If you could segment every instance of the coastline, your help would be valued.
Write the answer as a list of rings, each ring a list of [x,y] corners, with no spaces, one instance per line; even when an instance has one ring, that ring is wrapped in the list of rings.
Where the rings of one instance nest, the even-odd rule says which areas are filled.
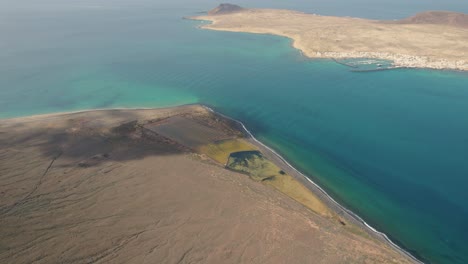
[[[416,263],[425,263],[420,260],[394,242],[384,233],[377,230],[366,222],[356,214],[339,203],[334,199],[321,187],[292,165],[276,151],[260,141],[252,134],[242,122],[218,112],[206,105],[200,104],[203,107],[215,114],[238,123],[245,133],[249,142],[258,147],[265,156],[287,173],[303,184],[307,188],[321,199],[334,212],[360,227],[375,238],[379,239],[397,251],[406,256]]]
[[[360,59],[365,58],[387,60],[392,61],[392,68],[415,68],[441,70],[468,71],[468,60],[463,57],[458,59],[454,54],[450,54],[449,60],[443,56],[432,56],[433,47],[422,54],[431,54],[430,56],[418,54],[418,52],[413,50],[412,44],[410,45],[411,49],[407,49],[406,52],[391,52],[381,49],[353,50],[354,45],[361,47],[362,43],[350,43],[340,44],[332,43],[332,40],[322,40],[318,44],[303,36],[307,34],[299,31],[299,29],[293,30],[277,25],[273,26],[265,25],[265,17],[272,19],[276,16],[280,17],[282,16],[290,18],[294,16],[309,19],[330,20],[339,24],[344,22],[351,23],[358,23],[361,27],[369,25],[376,28],[389,26],[392,31],[395,25],[386,24],[380,21],[368,20],[357,18],[345,18],[321,16],[312,14],[307,14],[295,11],[283,10],[261,9],[247,9],[247,10],[230,14],[208,15],[189,17],[187,18],[193,20],[209,22],[209,24],[203,24],[198,26],[198,28],[218,31],[239,32],[257,34],[267,34],[285,37],[291,40],[291,46],[299,51],[306,57],[313,59]],[[248,25],[249,21],[241,22],[241,19],[249,19],[257,24],[255,16],[260,16],[258,24]],[[318,48],[326,45],[328,42],[336,46],[336,47],[328,49]],[[445,27],[440,27],[434,26],[435,30],[440,30]],[[314,34],[321,33],[318,29]],[[330,34],[326,31],[324,34]],[[328,37],[332,39],[333,35]]]
[[[396,251],[410,259],[415,263],[424,263],[410,253],[395,243],[384,233],[377,230],[367,223],[360,217],[356,214],[339,203],[334,199],[321,187],[292,165],[276,151],[257,139],[255,137],[242,122],[221,113],[206,105],[198,103],[193,103],[168,107],[158,108],[111,108],[109,109],[103,108],[51,113],[27,116],[13,117],[12,118],[0,119],[0,121],[11,122],[16,122],[19,118],[23,122],[32,122],[38,119],[44,120],[56,118],[63,118],[64,116],[73,115],[91,112],[102,112],[106,111],[117,112],[131,110],[165,110],[173,112],[174,110],[183,109],[188,106],[200,106],[208,111],[225,119],[230,120],[237,124],[239,129],[243,132],[246,140],[250,143],[255,146],[271,161],[306,187],[309,191],[318,196],[321,201],[336,214],[359,227],[372,237],[386,244]]]
[[[40,114],[23,116],[19,116],[3,118],[0,118],[0,121],[13,122],[17,119],[21,119],[33,121],[38,118],[49,118],[58,117],[64,115],[68,115],[84,113],[90,112],[109,111],[115,111],[138,110],[168,110],[181,109],[187,106],[195,106],[199,105],[203,106],[203,104],[197,103],[187,103],[189,104],[184,104],[172,106],[162,107],[128,107],[106,108],[95,108],[80,110],[78,110],[59,112],[44,113]]]

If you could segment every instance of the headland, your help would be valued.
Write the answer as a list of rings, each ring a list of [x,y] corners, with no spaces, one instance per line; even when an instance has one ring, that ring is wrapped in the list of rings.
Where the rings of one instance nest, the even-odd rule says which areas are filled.
[[[0,212],[2,243],[0,249],[0,260],[4,262],[27,263],[35,261],[49,262],[92,262],[133,263],[154,262],[247,263],[255,262],[302,263],[317,259],[327,263],[412,263],[416,261],[345,211],[337,204],[331,202],[325,192],[315,191],[318,187],[309,182],[276,153],[252,137],[242,124],[198,104],[171,108],[130,110],[121,109],[84,111],[73,113],[43,115],[0,120],[0,193],[1,197]]]

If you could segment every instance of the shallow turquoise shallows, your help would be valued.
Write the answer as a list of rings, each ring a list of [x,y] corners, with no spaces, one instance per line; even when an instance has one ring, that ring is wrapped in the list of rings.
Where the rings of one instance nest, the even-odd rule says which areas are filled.
[[[158,107],[192,103],[203,103],[242,121],[258,138],[272,147],[323,187],[335,198],[420,259],[435,263],[468,263],[468,74],[444,71],[420,70],[397,70],[366,73],[352,73],[346,67],[327,60],[308,60],[290,46],[290,40],[273,36],[207,31],[196,28],[201,23],[180,18],[216,5],[211,1],[178,1],[170,4],[147,0],[129,1],[67,1],[49,0],[34,4],[24,0],[0,0],[0,118],[95,108],[132,107]],[[248,6],[293,8],[317,13],[391,19],[403,17],[424,9],[446,9],[468,12],[468,5],[454,0],[421,3],[408,6],[407,1],[386,1],[354,0],[340,6],[340,1],[293,1],[281,4],[258,0],[254,2],[241,1]]]

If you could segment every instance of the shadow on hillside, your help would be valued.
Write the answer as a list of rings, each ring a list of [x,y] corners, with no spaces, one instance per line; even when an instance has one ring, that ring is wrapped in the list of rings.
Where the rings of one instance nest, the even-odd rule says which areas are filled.
[[[56,123],[52,120],[45,120],[42,127],[42,122],[18,123],[7,126],[0,126],[0,147],[4,150],[12,149],[25,152],[39,150],[42,155],[52,159],[58,156],[62,158],[69,158],[72,162],[68,165],[86,167],[93,166],[108,160],[120,161],[141,159],[147,156],[164,155],[174,155],[189,151],[189,149],[145,128],[140,123],[145,120],[139,120],[139,116],[131,111],[104,111],[100,114],[99,119],[107,118],[119,120],[112,124],[105,124],[94,118],[94,114],[88,115],[84,113],[74,114],[56,118]]]

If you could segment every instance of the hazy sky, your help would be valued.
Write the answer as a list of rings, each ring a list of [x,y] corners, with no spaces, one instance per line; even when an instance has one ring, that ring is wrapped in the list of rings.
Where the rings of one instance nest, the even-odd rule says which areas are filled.
[[[66,11],[82,9],[103,8],[126,8],[142,6],[153,8],[189,8],[187,9],[199,8],[205,10],[215,6],[221,2],[228,2],[248,7],[264,7],[296,9],[307,12],[324,14],[329,15],[343,15],[367,17],[375,18],[384,17],[388,19],[404,17],[425,10],[450,10],[468,13],[468,2],[464,0],[357,0],[253,0],[229,0],[225,1],[201,0],[173,0],[169,1],[155,0],[33,0],[0,0],[0,14],[10,14],[14,12]]]

